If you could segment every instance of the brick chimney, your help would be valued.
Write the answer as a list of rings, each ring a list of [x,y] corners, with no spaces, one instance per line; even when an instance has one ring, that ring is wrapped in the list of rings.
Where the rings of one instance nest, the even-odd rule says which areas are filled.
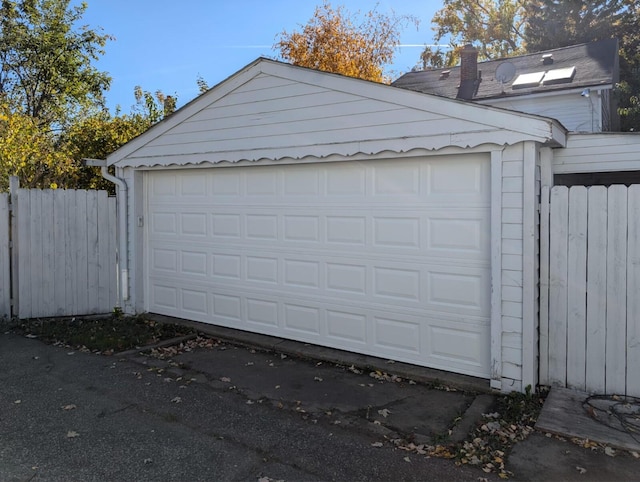
[[[461,62],[461,82],[468,81],[473,81],[477,80],[477,64],[478,52],[476,48],[471,44],[466,44],[460,52]]]
[[[460,52],[461,61],[460,74],[460,84],[458,88],[457,99],[472,100],[478,90],[481,80],[478,70],[478,62],[477,64],[478,51],[470,44],[466,44]]]

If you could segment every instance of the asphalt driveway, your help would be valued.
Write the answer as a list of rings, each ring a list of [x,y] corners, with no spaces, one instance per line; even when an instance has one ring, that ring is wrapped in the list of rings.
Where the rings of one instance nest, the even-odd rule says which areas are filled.
[[[495,473],[487,474],[477,467],[421,453],[420,447],[465,435],[491,403],[491,395],[449,390],[352,367],[213,341],[207,346],[181,351],[160,359],[134,353],[110,357],[78,352],[7,333],[0,335],[0,481],[152,481],[247,480],[264,482],[278,480],[499,480]],[[534,434],[514,447],[507,464],[517,480],[633,480],[640,466],[632,456],[612,457],[542,434]]]

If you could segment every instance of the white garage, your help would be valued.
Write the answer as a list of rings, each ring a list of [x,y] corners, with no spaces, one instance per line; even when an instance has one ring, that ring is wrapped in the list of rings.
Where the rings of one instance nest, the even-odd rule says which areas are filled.
[[[259,59],[109,156],[108,161],[128,186],[127,261],[128,282],[125,305],[130,312],[146,311],[327,346],[490,379],[495,388],[525,381],[526,285],[527,263],[522,261],[529,242],[524,197],[532,195],[540,149],[562,141],[562,128],[554,121],[426,95],[377,84]]]

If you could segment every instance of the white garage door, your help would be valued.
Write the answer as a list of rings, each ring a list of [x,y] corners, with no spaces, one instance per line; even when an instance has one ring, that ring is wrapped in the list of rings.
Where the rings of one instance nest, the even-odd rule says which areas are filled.
[[[146,173],[147,216],[146,309],[152,312],[303,341],[476,376],[488,377],[490,352],[489,160],[477,154],[455,157],[286,165],[227,167],[157,171]]]

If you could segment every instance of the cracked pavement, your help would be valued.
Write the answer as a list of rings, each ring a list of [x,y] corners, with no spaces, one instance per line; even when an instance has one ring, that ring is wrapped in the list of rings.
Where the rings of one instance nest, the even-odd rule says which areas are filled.
[[[172,362],[142,356],[108,357],[76,352],[10,334],[0,334],[0,479],[4,481],[47,480],[281,480],[476,480],[480,477],[497,478],[474,467],[458,467],[451,461],[401,451],[389,440],[397,436],[431,439],[442,436],[474,397],[461,392],[447,392],[408,382],[388,382],[342,367],[223,344],[210,350],[198,349],[175,356]]]

